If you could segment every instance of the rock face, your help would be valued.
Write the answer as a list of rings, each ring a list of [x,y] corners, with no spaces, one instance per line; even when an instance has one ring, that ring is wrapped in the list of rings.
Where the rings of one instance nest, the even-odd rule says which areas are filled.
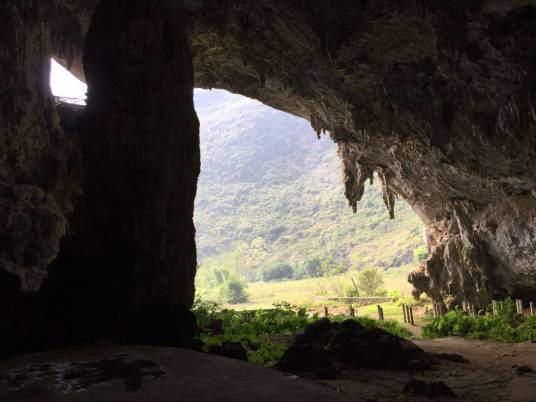
[[[73,232],[63,243],[62,253],[52,268],[50,280],[45,287],[47,297],[56,307],[66,298],[75,301],[70,317],[81,316],[92,324],[75,322],[76,327],[98,334],[101,326],[130,341],[164,344],[177,344],[193,330],[186,310],[193,302],[196,260],[193,206],[200,163],[198,131],[199,125],[193,106],[193,70],[181,14],[173,7],[160,7],[157,1],[130,1],[101,1],[93,18],[86,39],[83,64],[89,89],[87,106],[75,125],[83,155],[83,196],[72,219]],[[58,300],[57,292],[66,294]]]
[[[140,308],[150,318],[151,306],[187,306],[192,302],[195,253],[192,213],[199,162],[197,122],[192,104],[192,62],[197,86],[226,88],[310,120],[319,135],[326,130],[339,145],[348,200],[352,207],[361,198],[365,182],[377,171],[383,185],[385,203],[392,215],[396,196],[405,198],[426,223],[431,257],[409,277],[417,294],[424,292],[450,306],[466,300],[485,306],[495,296],[536,297],[536,5],[534,0],[457,1],[284,1],[141,0],[97,1],[32,2],[7,0],[0,7],[0,36],[4,45],[0,51],[0,141],[0,224],[1,297],[11,300],[19,292],[40,288],[50,263],[54,262],[42,293],[51,314],[107,316],[103,329]],[[48,86],[49,59],[52,55],[81,75],[82,64],[89,87],[88,110],[70,123],[68,133],[62,128]]]
[[[357,321],[350,319],[341,322],[332,322],[327,318],[323,318],[306,327],[303,334],[296,336],[295,342],[290,346],[278,363],[278,369],[298,374],[305,374],[327,379],[335,378],[339,369],[346,369],[365,368],[407,370],[416,369],[429,369],[434,362],[430,356],[412,342],[402,339],[379,328],[366,328]]]
[[[3,78],[0,84],[0,121],[2,126],[0,132],[0,238],[0,272],[16,275],[23,290],[37,290],[46,274],[48,265],[57,255],[60,239],[66,233],[67,221],[62,213],[69,210],[69,195],[64,183],[66,144],[58,120],[47,80],[49,61],[46,56],[50,51],[50,40],[40,32],[47,31],[45,19],[36,6],[9,0],[0,6],[0,37],[4,45],[0,51],[0,72]],[[36,14],[30,22],[25,16],[29,13]]]
[[[259,99],[270,105],[309,119],[318,133],[326,129],[339,145],[349,202],[352,206],[362,197],[364,183],[377,171],[382,181],[386,206],[391,212],[397,195],[406,199],[427,225],[431,258],[409,277],[418,294],[424,291],[438,301],[453,304],[467,300],[485,306],[492,297],[508,294],[524,297],[535,296],[536,286],[536,229],[535,185],[536,119],[534,104],[536,100],[536,7],[533,1],[440,2],[436,1],[405,2],[387,1],[288,2],[286,8],[269,1],[254,2],[195,2],[191,35],[197,86],[221,87]]]

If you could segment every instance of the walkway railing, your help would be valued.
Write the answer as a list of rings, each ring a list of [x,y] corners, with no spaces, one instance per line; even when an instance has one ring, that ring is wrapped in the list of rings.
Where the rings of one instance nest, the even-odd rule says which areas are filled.
[[[77,98],[65,97],[56,96],[54,97],[56,105],[75,106],[73,107],[80,108],[84,108],[86,105],[86,101],[82,99]]]
[[[390,297],[376,297],[372,296],[368,297],[338,297],[332,296],[334,297],[324,296],[316,296],[315,298],[316,300],[333,301],[338,301],[342,303],[351,304],[357,304],[362,306],[367,305],[390,302],[394,299]]]

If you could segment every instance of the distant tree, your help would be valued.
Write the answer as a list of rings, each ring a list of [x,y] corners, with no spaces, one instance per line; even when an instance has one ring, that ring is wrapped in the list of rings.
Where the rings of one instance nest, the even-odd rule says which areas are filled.
[[[377,295],[384,283],[383,278],[383,273],[377,268],[367,268],[359,273],[357,277],[357,287],[366,294],[370,296]]]
[[[292,279],[294,276],[294,271],[292,267],[287,263],[277,263],[277,264],[267,267],[263,270],[263,280],[268,281],[276,281],[286,279]]]
[[[234,278],[232,278],[223,283],[220,290],[223,301],[232,304],[244,303],[248,301],[248,296],[246,290],[246,286]]]
[[[416,262],[421,262],[427,259],[429,254],[427,246],[422,246],[413,250],[413,256]]]
[[[301,264],[297,270],[297,275],[296,273],[297,278],[319,277],[322,276],[322,260],[316,256],[315,258],[311,258],[306,260]]]
[[[329,255],[330,256],[325,257],[322,262],[321,265],[321,269],[324,275],[329,275],[327,276],[340,274],[344,272],[344,266],[341,264],[336,262],[333,256]]]

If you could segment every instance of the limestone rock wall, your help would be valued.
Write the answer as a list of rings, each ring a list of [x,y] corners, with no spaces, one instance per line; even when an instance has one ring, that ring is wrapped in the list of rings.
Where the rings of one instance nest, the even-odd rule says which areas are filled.
[[[326,131],[339,145],[348,202],[354,208],[374,171],[381,178],[386,206],[394,216],[397,196],[406,199],[425,222],[431,257],[409,276],[417,294],[424,292],[450,306],[465,300],[482,305],[499,296],[536,297],[536,8],[535,0],[441,1],[260,0],[250,1],[182,0],[4,1],[0,5],[0,192],[0,296],[9,302],[20,295],[21,304],[2,303],[4,310],[33,312],[20,326],[33,333],[26,321],[42,320],[41,308],[54,323],[76,320],[63,333],[111,332],[123,323],[139,320],[140,327],[123,329],[127,333],[176,333],[189,318],[183,311],[192,301],[196,259],[192,218],[199,159],[198,124],[192,103],[193,69],[196,86],[226,88],[309,120],[319,135]],[[90,85],[86,112],[60,120],[48,87],[49,59],[52,55]],[[41,329],[51,328],[51,321],[44,320]]]
[[[50,29],[44,9],[34,2],[5,0],[0,6],[0,39],[2,43],[0,54],[0,177],[0,272],[16,276],[23,290],[38,290],[47,274],[47,266],[57,255],[61,238],[66,234],[68,227],[66,216],[72,209],[71,196],[77,192],[78,183],[66,162],[75,147],[65,136],[61,128],[49,86],[50,55],[52,46]]]
[[[88,102],[81,125],[81,140],[84,157],[85,182],[84,187],[85,205],[89,205],[87,218],[95,235],[96,247],[102,258],[99,263],[123,273],[118,280],[136,283],[129,297],[143,305],[147,300],[187,304],[192,303],[194,290],[193,283],[196,268],[193,218],[193,207],[200,164],[198,129],[199,125],[193,105],[193,72],[184,23],[179,10],[158,1],[104,1],[100,3],[87,36],[84,57],[85,76],[89,87]]]
[[[424,292],[449,305],[467,300],[485,306],[494,296],[536,297],[535,219],[536,86],[536,6],[534,1],[390,1],[284,2],[266,0],[254,2],[188,1],[192,16],[190,33],[197,85],[205,87],[221,87],[259,99],[272,106],[309,119],[317,132],[327,131],[339,145],[347,196],[351,207],[361,198],[366,180],[376,171],[381,176],[387,208],[392,212],[396,196],[405,198],[421,217],[428,229],[431,258],[409,277],[418,294]]]

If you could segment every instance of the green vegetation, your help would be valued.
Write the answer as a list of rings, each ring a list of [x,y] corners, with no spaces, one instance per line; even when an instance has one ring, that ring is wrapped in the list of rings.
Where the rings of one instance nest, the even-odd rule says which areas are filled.
[[[536,340],[536,317],[526,318],[517,313],[514,300],[507,300],[501,304],[503,307],[496,316],[489,314],[481,316],[472,317],[467,315],[460,310],[450,311],[442,317],[434,319],[422,329],[422,336],[429,338],[434,338],[450,336],[460,336],[475,339],[508,342],[522,342],[532,340]]]
[[[426,260],[429,254],[427,246],[425,246],[423,245],[413,250],[414,261],[419,262]]]
[[[372,296],[376,296],[379,292],[384,283],[383,278],[383,274],[379,269],[375,268],[367,268],[358,273],[357,279],[357,285],[358,289],[362,291],[365,295]]]
[[[220,290],[223,300],[229,304],[233,304],[244,303],[248,301],[248,296],[245,289],[245,285],[240,282],[234,278],[231,278],[221,284]]]
[[[197,290],[205,299],[226,301],[223,290],[232,279],[246,287],[250,305],[270,306],[275,299],[288,296],[279,291],[288,288],[295,304],[319,295],[346,295],[354,289],[350,277],[357,278],[358,271],[373,267],[384,271],[385,288],[406,292],[405,274],[390,284],[388,279],[399,269],[405,273],[420,259],[414,251],[423,247],[422,224],[410,207],[401,200],[396,203],[396,220],[390,220],[383,202],[380,184],[368,185],[355,215],[347,205],[335,145],[327,136],[319,140],[306,121],[270,108],[252,100],[216,90],[212,91],[196,91],[196,107],[201,123],[202,166],[195,208],[199,269],[196,281]],[[294,290],[306,287],[300,296],[294,296]]]
[[[285,352],[294,335],[303,332],[305,326],[318,319],[318,314],[309,314],[305,308],[291,305],[285,302],[274,304],[272,309],[245,310],[239,311],[223,308],[218,304],[204,302],[197,300],[193,310],[197,317],[200,330],[199,336],[204,343],[205,352],[213,345],[220,345],[224,342],[240,342],[246,350],[249,362],[270,366],[274,366]],[[410,337],[411,333],[394,320],[378,321],[368,317],[356,317],[355,319],[368,328],[377,326],[393,334],[406,338]],[[221,321],[223,332],[216,334],[210,330],[212,323],[216,320]],[[346,315],[337,315],[329,318],[333,321],[341,321],[351,318]]]

